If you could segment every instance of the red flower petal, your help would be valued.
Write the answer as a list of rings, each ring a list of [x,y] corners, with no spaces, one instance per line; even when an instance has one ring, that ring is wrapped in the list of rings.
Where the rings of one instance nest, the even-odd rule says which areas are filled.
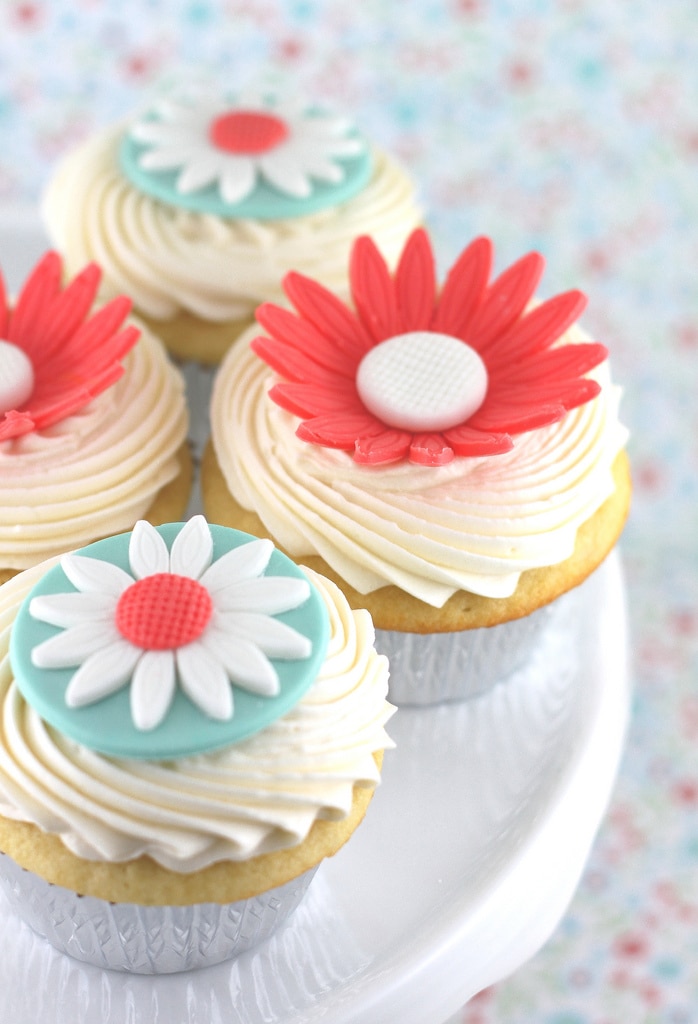
[[[140,330],[132,325],[114,336],[96,350],[87,366],[69,358],[61,351],[52,359],[42,364],[42,371],[38,376],[27,409],[39,422],[38,409],[46,404],[60,408],[67,395],[73,395],[72,402],[76,402],[79,392],[87,396],[82,405],[86,403],[122,376],[123,368],[120,361],[133,346],[140,336]],[[65,413],[60,413],[52,422],[64,418]],[[73,412],[82,406],[78,404],[73,406]],[[47,425],[42,416],[41,426]]]
[[[559,388],[557,396],[567,411],[569,411],[596,398],[601,393],[601,385],[595,380],[582,378],[577,380],[571,381]]]
[[[273,386],[269,392],[269,396],[276,404],[297,416],[304,418],[341,413],[364,414],[365,410],[353,387],[330,387],[322,388],[302,383],[281,383]]]
[[[350,274],[351,290],[355,306],[363,324],[377,343],[402,332],[402,328],[395,287],[386,263],[372,239],[367,236],[362,236],[355,241],[352,251],[350,262]]]
[[[480,305],[490,276],[493,258],[492,242],[486,237],[478,237],[465,249],[449,272],[442,290],[431,329],[461,338],[468,332],[472,318]]]
[[[499,278],[487,289],[482,304],[475,314],[468,328],[468,336],[463,338],[479,353],[486,352],[491,343],[497,339],[521,314],[534,293],[543,271],[544,263],[543,257],[536,253],[530,253],[522,258],[501,274]]]
[[[118,337],[117,333],[131,308],[131,300],[124,296],[119,296],[106,304],[80,326],[70,339],[62,346],[62,355],[69,355],[77,359],[85,355],[102,366],[110,357],[108,345]],[[84,372],[89,373],[89,361]],[[132,338],[130,348],[136,342]]]
[[[549,425],[560,420],[567,410],[560,401],[552,401],[544,404],[534,402],[517,405],[512,400],[504,400],[500,402],[493,402],[487,408],[483,405],[468,421],[468,425],[478,430],[495,433],[517,434]]]
[[[325,416],[317,416],[300,424],[296,433],[301,439],[329,447],[350,450],[358,443],[387,432],[384,424],[366,412],[351,414],[336,413]]]
[[[284,279],[284,290],[300,314],[329,339],[349,351],[365,353],[372,347],[373,343],[360,321],[348,307],[330,291],[318,283],[296,272],[289,272]]]
[[[34,310],[31,319],[24,318],[17,337],[17,341],[33,362],[43,362],[69,340],[88,314],[93,303],[101,273],[95,264],[91,264],[62,292],[58,289],[53,296],[47,292],[44,302]],[[77,282],[77,288],[72,288]]]
[[[456,455],[471,457],[483,457],[505,453],[513,448],[513,440],[505,433],[490,433],[473,427],[470,420],[468,423],[443,432],[445,439],[452,447]]]
[[[338,381],[337,375],[319,364],[310,355],[270,338],[259,336],[251,341],[250,348],[274,370],[282,376],[298,383],[311,383],[321,387],[335,387]],[[338,378],[342,381],[346,378]]]
[[[24,350],[23,338],[32,339],[34,324],[38,324],[38,335],[43,336],[43,323],[45,308],[50,305],[60,289],[61,269],[61,262],[57,252],[49,251],[42,258],[35,267],[21,290],[11,316],[6,339]]]
[[[33,362],[35,385],[30,399],[22,409],[8,411],[0,424],[0,438],[15,437],[50,425],[77,411],[118,379],[123,373],[121,361],[138,339],[141,331],[133,325],[120,329],[131,306],[130,299],[118,297],[86,320],[99,282],[100,270],[92,263],[61,291],[61,260],[55,252],[49,252],[37,264],[22,289],[15,308],[9,316],[6,333],[7,339],[22,348]]]
[[[0,421],[0,441],[8,440],[25,434],[31,432],[34,428],[34,421],[29,413],[9,410]]]
[[[599,343],[580,343],[565,345],[540,353],[529,359],[509,363],[504,371],[493,374],[497,389],[513,384],[525,386],[541,381],[550,382],[574,379],[586,373],[604,361],[608,355],[607,349]]]
[[[434,314],[435,290],[435,264],[432,249],[426,232],[421,228],[415,230],[410,236],[399,261],[395,277],[395,288],[402,332],[428,330]]]
[[[596,397],[601,391],[600,385],[596,381],[586,378],[568,379],[541,383],[535,387],[534,393],[528,388],[513,387],[495,395],[495,400],[501,407],[505,404],[519,408],[552,405],[559,405],[568,410],[573,408]]]
[[[266,302],[256,310],[256,319],[273,339],[309,355],[326,368],[345,377],[353,377],[363,352],[349,353],[334,340],[330,340],[309,322],[297,316],[289,310]]]
[[[101,276],[101,269],[93,263],[88,265],[73,280],[46,310],[45,322],[47,329],[46,346],[41,350],[44,357],[67,342],[89,313],[94,303]],[[31,355],[26,347],[25,351]]]
[[[72,346],[72,342],[67,343],[51,356],[41,361],[42,371],[38,377],[31,401],[32,405],[43,387],[54,393],[57,387],[74,386],[77,380],[88,384],[104,371],[119,363],[135,344],[140,336],[140,329],[133,324],[119,332],[106,336],[101,342],[95,338],[89,351],[89,357],[81,358],[81,350],[75,351]]]
[[[34,422],[35,429],[39,430],[58,422],[86,405],[120,378],[124,371],[120,364],[115,364],[86,380],[78,383],[62,392],[56,397],[51,396],[49,388],[43,389],[49,392],[45,400],[42,396],[37,396],[36,405],[33,395],[30,413]]]
[[[479,348],[480,355],[488,361],[488,365],[506,365],[539,351],[546,349],[559,339],[570,326],[577,321],[586,305],[586,298],[581,292],[574,290],[556,296],[526,313],[507,330],[497,337],[492,337],[489,343]]]
[[[409,449],[410,460],[415,463],[432,466],[444,465],[452,461],[455,455],[453,447],[447,443],[443,434],[439,433],[423,434],[415,434]]]
[[[363,436],[356,441],[354,452],[354,459],[357,463],[367,465],[378,465],[398,461],[404,458],[409,451],[412,440],[412,433],[390,429],[382,427],[382,432],[371,437]]]

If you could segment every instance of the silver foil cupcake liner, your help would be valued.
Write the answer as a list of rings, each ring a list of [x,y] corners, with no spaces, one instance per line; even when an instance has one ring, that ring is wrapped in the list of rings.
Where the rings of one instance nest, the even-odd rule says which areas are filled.
[[[419,705],[423,706],[478,697],[523,666],[531,655],[545,630],[553,627],[564,613],[566,605],[575,598],[571,592],[540,608],[527,616],[494,626],[454,632],[423,634],[396,631],[376,630],[376,649],[389,658],[390,666],[389,699],[398,706]]]
[[[0,882],[12,908],[31,928],[59,950],[78,960],[103,968],[141,974],[169,974],[212,965],[235,957],[266,939],[287,919],[300,903],[316,870],[312,869],[282,886],[246,900],[224,905],[209,903],[186,906],[144,906],[116,903],[78,894],[47,882],[35,874],[20,867],[7,855],[0,854]]]

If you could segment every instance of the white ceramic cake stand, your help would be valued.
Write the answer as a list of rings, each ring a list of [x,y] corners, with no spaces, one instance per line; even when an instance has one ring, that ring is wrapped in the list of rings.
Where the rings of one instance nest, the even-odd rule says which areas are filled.
[[[192,973],[158,978],[127,976],[88,967],[56,952],[15,917],[0,898],[0,1020],[24,1024],[273,1024],[441,1024],[479,990],[514,971],[538,950],[557,925],[575,889],[611,791],[621,753],[629,706],[625,604],[620,566],[615,554],[580,590],[564,624],[548,635],[527,668],[476,701],[428,709],[401,709],[389,728],[398,746],[386,755],[383,780],[362,826],[338,855],[321,867],[303,904],[287,925],[267,943],[234,962]],[[0,259],[12,286],[19,282],[42,245],[39,233],[0,221]]]
[[[479,990],[510,973],[536,952],[557,925],[574,891],[610,794],[622,746],[629,704],[624,601],[619,562],[615,555],[584,585],[566,627],[548,635],[528,667],[485,696],[469,703],[398,712],[390,729],[398,747],[386,755],[383,780],[363,824],[346,847],[321,867],[304,902],[286,926],[264,945],[236,961],[189,974],[155,978],[126,976],[85,966],[52,950],[0,902],[0,998],[5,1020],[20,1024],[195,1024],[440,1024]]]

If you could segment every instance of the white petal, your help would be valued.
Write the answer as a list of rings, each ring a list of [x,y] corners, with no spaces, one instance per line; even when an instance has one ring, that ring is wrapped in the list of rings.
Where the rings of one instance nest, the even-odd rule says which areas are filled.
[[[267,539],[258,539],[237,547],[225,554],[211,565],[204,573],[199,581],[214,595],[221,589],[235,583],[257,577],[266,569],[274,549],[273,543]]]
[[[354,138],[332,140],[328,145],[327,150],[327,155],[335,158],[342,157],[350,157],[355,156],[363,152],[366,148],[362,140]]]
[[[235,160],[235,166],[229,157],[222,166],[220,178],[220,190],[225,203],[235,203],[241,201],[255,188],[257,180],[257,171],[255,163],[248,158]]]
[[[289,158],[282,151],[282,146],[278,149],[271,151],[270,155],[259,157],[259,165],[263,174],[271,184],[281,191],[297,198],[305,198],[311,194],[312,190],[311,182],[295,159]]]
[[[66,592],[61,594],[39,595],[31,600],[29,610],[33,618],[63,628],[90,622],[113,621],[117,601],[113,596],[95,593]]]
[[[191,145],[192,139],[192,133],[188,126],[180,124],[153,120],[147,120],[134,124],[130,130],[131,137],[138,142],[162,149],[180,147]]]
[[[189,125],[196,125],[210,120],[222,111],[220,101],[203,94],[197,89],[187,89],[185,94],[183,90],[178,97],[168,97],[157,100],[153,109],[161,118],[174,124]]]
[[[338,164],[333,162],[329,159],[324,159],[318,156],[314,156],[305,162],[305,171],[315,179],[332,183],[337,183],[343,180],[345,175],[344,169]]]
[[[340,115],[318,112],[310,113],[298,120],[295,126],[294,137],[311,138],[317,141],[323,141],[347,136],[354,126],[354,122],[350,118]]]
[[[215,627],[208,629],[206,636],[207,645],[210,636],[213,642],[217,642],[219,635],[229,635],[255,643],[267,656],[287,660],[306,659],[312,652],[312,641],[307,637],[288,625],[267,615],[238,611],[221,615]]]
[[[53,636],[34,647],[31,653],[32,664],[38,668],[59,669],[79,665],[92,656],[115,644],[131,645],[121,637],[113,621],[107,623],[101,622],[92,622],[74,626]]]
[[[129,562],[134,576],[139,579],[158,573],[167,573],[169,569],[169,553],[165,541],[155,528],[148,521],[140,520],[134,525],[129,544]]]
[[[291,124],[294,129],[298,124],[303,122],[308,116],[307,111],[308,105],[307,100],[299,95],[292,97],[286,97],[278,95],[274,95],[269,97],[267,101],[262,100],[259,106],[263,109],[271,109],[279,116]]]
[[[310,595],[310,586],[307,580],[294,577],[262,577],[260,578],[233,583],[228,587],[219,589],[215,594],[214,601],[216,610],[222,612],[251,610],[271,615],[278,614],[297,608],[305,602]]]
[[[280,685],[277,673],[274,667],[257,645],[250,641],[232,636],[213,633],[207,633],[201,642],[216,661],[222,664],[233,682],[244,689],[263,696],[275,696],[279,693]]]
[[[63,570],[70,581],[77,589],[83,592],[107,594],[118,598],[128,586],[133,585],[134,579],[122,569],[110,562],[75,554],[69,554],[62,557],[60,564]]]
[[[302,153],[307,157],[314,154],[324,157],[350,157],[366,151],[366,144],[364,140],[356,136],[347,136],[339,132],[334,132],[326,126],[313,120],[308,120],[298,127],[292,137],[293,149],[293,155],[297,156]]]
[[[196,580],[204,573],[211,563],[213,551],[213,541],[210,529],[204,515],[196,515],[187,522],[174,540],[170,553],[170,571],[176,574],[189,577]]]
[[[99,701],[120,689],[128,682],[137,663],[143,652],[132,645],[123,641],[98,652],[86,660],[73,676],[66,690],[65,700],[69,707],[79,707]]]
[[[177,669],[182,690],[207,716],[219,720],[229,720],[233,714],[233,696],[227,674],[220,661],[207,650],[201,642],[193,642],[177,650],[176,655]]]
[[[194,158],[190,158],[177,179],[176,186],[178,191],[183,194],[188,194],[199,190],[209,185],[218,179],[221,171],[221,163],[219,154],[213,150],[210,154],[202,149]]]
[[[138,157],[137,163],[145,170],[157,171],[166,170],[173,170],[183,166],[191,160],[196,159],[199,153],[198,146],[190,144],[186,146],[174,145],[142,152]]]
[[[130,689],[130,703],[132,719],[136,728],[141,731],[149,731],[157,727],[165,717],[171,705],[176,690],[175,665],[174,653],[170,650],[165,651],[146,651],[139,661],[133,673]]]

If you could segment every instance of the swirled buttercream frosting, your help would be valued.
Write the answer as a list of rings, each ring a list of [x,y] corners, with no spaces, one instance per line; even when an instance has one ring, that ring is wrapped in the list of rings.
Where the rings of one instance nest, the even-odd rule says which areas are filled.
[[[607,362],[588,374],[602,384],[600,396],[566,414],[559,423],[517,436],[512,451],[486,458],[462,457],[440,467],[401,462],[384,466],[357,466],[350,453],[305,442],[295,434],[299,419],[275,404],[267,395],[277,377],[248,346],[259,330],[250,329],[226,358],[216,379],[211,408],[212,438],[218,462],[233,498],[244,508],[255,512],[276,542],[296,559],[317,555],[361,594],[392,584],[434,607],[441,607],[454,592],[462,590],[493,598],[512,596],[524,570],[558,564],[573,553],[577,531],[614,491],[612,465],[628,434],[618,421],[619,389],[612,384]],[[560,343],[586,340],[582,331],[573,326]]]
[[[167,762],[140,762],[107,758],[80,745],[47,726],[22,697],[13,678],[8,653],[10,631],[20,603],[47,567],[43,564],[13,578],[0,591],[0,814],[11,819],[32,822],[46,831],[59,834],[66,847],[81,858],[119,862],[147,855],[168,869],[190,873],[220,860],[239,860],[301,843],[316,819],[342,820],[351,809],[354,785],[374,787],[379,779],[373,753],[392,746],[384,727],[394,709],[386,702],[388,669],[386,659],[375,652],[371,618],[367,612],[352,612],[338,588],[307,569],[325,604],[330,618],[330,643],[319,676],[295,708],[258,734],[220,751]]]
[[[422,220],[410,180],[397,163],[383,153],[374,153],[374,170],[366,187],[350,200],[314,214],[280,220],[230,219],[189,211],[161,202],[138,190],[119,169],[118,146],[126,126],[120,125],[95,136],[65,158],[47,189],[42,208],[49,233],[63,254],[69,269],[79,267],[95,259],[104,270],[103,295],[127,293],[141,311],[153,318],[167,320],[183,310],[210,321],[236,320],[251,316],[260,301],[282,298],[281,279],[290,267],[301,271],[340,291],[347,291],[346,269],[348,254],[355,236],[370,232],[389,260],[396,259],[407,234]]]
[[[0,443],[0,566],[21,570],[63,551],[81,546],[101,536],[128,529],[146,513],[158,492],[180,472],[176,454],[186,439],[188,425],[183,380],[169,360],[160,342],[144,330],[138,343],[124,360],[124,374],[118,381],[76,413],[53,426]]]

